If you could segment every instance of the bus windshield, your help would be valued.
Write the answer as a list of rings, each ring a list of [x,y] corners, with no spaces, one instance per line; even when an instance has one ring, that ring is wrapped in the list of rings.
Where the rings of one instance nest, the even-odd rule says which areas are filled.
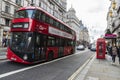
[[[15,14],[15,18],[32,18],[32,17],[34,10],[19,10],[21,11],[17,11]]]
[[[32,40],[34,40],[33,36],[33,32],[12,32],[12,37],[10,41],[10,47],[14,52],[23,53],[32,53],[34,50],[34,41]]]

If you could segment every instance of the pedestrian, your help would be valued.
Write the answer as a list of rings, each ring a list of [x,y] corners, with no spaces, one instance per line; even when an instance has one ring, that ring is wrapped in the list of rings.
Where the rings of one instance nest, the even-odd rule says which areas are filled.
[[[118,50],[117,52],[117,47],[114,45],[113,44],[112,51],[112,59],[113,63],[112,64],[116,63],[115,62],[115,61],[117,54]]]
[[[120,44],[118,47],[118,53],[119,63],[120,65]]]
[[[112,55],[112,46],[110,44],[108,52],[111,57]]]
[[[3,37],[2,42],[2,46],[5,47],[6,43],[6,38]]]

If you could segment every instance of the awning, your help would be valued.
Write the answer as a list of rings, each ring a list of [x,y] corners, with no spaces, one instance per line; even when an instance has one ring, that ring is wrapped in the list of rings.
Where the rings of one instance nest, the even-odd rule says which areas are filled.
[[[113,39],[117,38],[117,35],[115,34],[105,34],[104,38],[107,39]]]

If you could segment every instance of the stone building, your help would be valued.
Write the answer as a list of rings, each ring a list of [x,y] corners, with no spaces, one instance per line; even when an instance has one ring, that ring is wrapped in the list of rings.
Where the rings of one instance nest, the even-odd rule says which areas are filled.
[[[3,37],[4,38],[9,38],[9,32],[11,21],[14,17],[14,14],[17,9],[23,6],[27,6],[28,2],[27,0],[0,0],[0,46],[2,42]]]
[[[65,20],[68,25],[76,32],[76,36],[77,44],[79,44],[80,36],[80,31],[81,31],[79,22],[81,21],[77,18],[76,14],[76,10],[75,12],[74,8],[71,7],[66,14],[66,20]]]
[[[120,45],[120,0],[110,0],[111,2],[111,3],[108,10],[107,19],[107,27],[106,31],[109,30],[110,30],[112,34],[116,34],[117,36],[116,40],[114,42]]]
[[[87,43],[88,41],[89,43],[88,39],[89,41],[89,36],[87,28],[85,27],[84,26],[81,20],[80,21],[76,15],[76,12],[72,6],[71,7],[66,14],[66,22],[69,26],[70,24],[70,26],[74,31],[75,29],[77,41],[77,45],[82,44],[85,42]]]
[[[85,25],[81,22],[83,21],[80,21],[80,30],[81,28],[80,35],[80,40],[81,44],[85,45],[86,47],[90,42],[90,38],[88,28],[84,26]]]

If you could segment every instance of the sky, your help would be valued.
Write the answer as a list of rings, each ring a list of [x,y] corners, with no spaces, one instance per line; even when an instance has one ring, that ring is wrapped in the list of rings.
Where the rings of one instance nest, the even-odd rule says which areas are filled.
[[[110,1],[108,0],[67,0],[67,11],[70,7],[71,9],[71,5],[75,10],[76,11],[76,15],[80,21],[81,19],[83,23],[87,28],[88,28],[90,36],[95,36],[91,38],[94,39],[95,39],[99,36],[103,35],[105,30],[107,27],[107,21],[106,19],[108,10],[110,5]]]

